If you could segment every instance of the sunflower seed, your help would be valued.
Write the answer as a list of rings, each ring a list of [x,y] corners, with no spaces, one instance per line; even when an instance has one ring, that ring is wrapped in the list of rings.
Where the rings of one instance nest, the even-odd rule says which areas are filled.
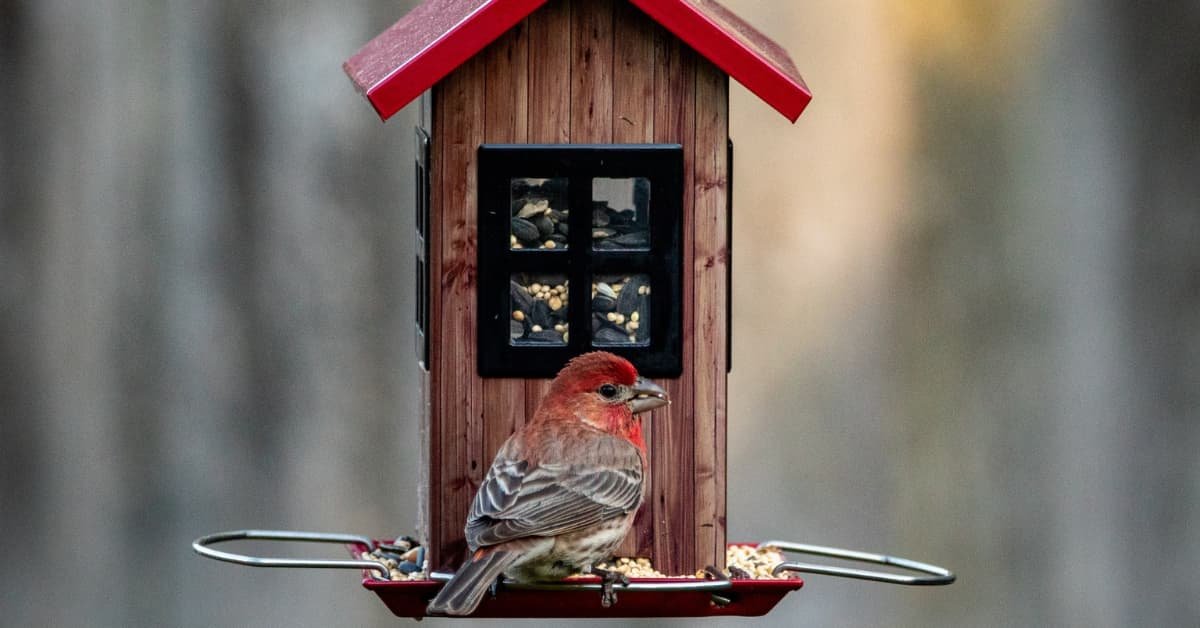
[[[552,220],[547,216],[543,214],[532,219],[532,223],[536,226],[541,238],[547,238],[554,232],[555,226]]]
[[[520,217],[511,219],[511,233],[523,242],[536,242],[540,234],[539,228],[533,223]]]
[[[614,310],[616,306],[616,300],[611,297],[599,293],[593,297],[592,304],[593,311],[600,312],[610,312]]]
[[[510,295],[511,309],[515,311],[528,311],[531,305],[531,300],[527,291],[519,284],[510,280]]]
[[[541,210],[533,203],[526,202],[517,213],[517,217],[524,219],[528,219],[540,214],[544,213],[544,209]]]
[[[625,334],[610,327],[603,327],[593,334],[593,341],[598,344],[628,344],[628,339]]]

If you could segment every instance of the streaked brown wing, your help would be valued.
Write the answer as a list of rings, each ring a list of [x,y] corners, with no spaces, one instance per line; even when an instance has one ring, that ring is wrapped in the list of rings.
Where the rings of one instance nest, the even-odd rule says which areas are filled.
[[[553,536],[577,530],[632,511],[640,505],[643,477],[640,454],[633,445],[617,437],[604,436],[595,440],[589,462],[584,464],[547,461],[535,466],[515,455],[508,446],[501,449],[475,497],[466,528],[466,539],[472,550],[528,536]]]

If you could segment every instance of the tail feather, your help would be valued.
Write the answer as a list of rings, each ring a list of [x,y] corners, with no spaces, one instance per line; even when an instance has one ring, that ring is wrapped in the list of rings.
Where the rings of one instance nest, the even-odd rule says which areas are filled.
[[[428,614],[442,614],[459,616],[468,615],[474,612],[488,589],[501,575],[520,556],[520,552],[504,551],[495,551],[469,561],[462,566],[450,581],[446,583],[435,598],[431,601],[426,610]]]

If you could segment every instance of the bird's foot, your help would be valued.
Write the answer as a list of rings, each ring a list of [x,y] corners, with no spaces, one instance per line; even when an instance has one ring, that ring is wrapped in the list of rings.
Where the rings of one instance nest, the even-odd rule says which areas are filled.
[[[593,566],[589,568],[588,573],[601,577],[602,590],[601,603],[604,608],[609,608],[617,602],[617,596],[613,586],[619,582],[622,586],[628,586],[630,583],[628,576],[618,571],[601,569]]]
[[[495,598],[504,579],[504,575],[502,574],[497,577],[489,587],[488,590],[490,597]]]
[[[728,576],[714,565],[709,565],[704,568],[705,577],[706,579],[719,581],[728,580]],[[731,566],[731,570],[737,568]]]
[[[751,573],[735,565],[731,565],[729,569],[733,577],[741,579],[753,579],[754,577]]]

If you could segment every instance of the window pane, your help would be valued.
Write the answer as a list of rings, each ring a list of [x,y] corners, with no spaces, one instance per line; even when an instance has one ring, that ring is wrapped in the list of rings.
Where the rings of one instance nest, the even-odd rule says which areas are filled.
[[[596,178],[592,180],[592,227],[593,249],[598,250],[648,250],[650,243],[649,211],[650,195],[650,181],[642,177],[629,178]]]
[[[568,221],[567,178],[513,178],[510,185],[510,208],[511,214],[510,249],[567,249]]]
[[[514,345],[565,345],[569,339],[568,322],[568,281],[563,274],[529,273],[516,273],[510,277],[510,343]]]
[[[592,285],[592,345],[597,346],[616,346],[620,345],[637,346],[647,345],[650,341],[650,278],[645,274],[627,275],[598,275]]]

